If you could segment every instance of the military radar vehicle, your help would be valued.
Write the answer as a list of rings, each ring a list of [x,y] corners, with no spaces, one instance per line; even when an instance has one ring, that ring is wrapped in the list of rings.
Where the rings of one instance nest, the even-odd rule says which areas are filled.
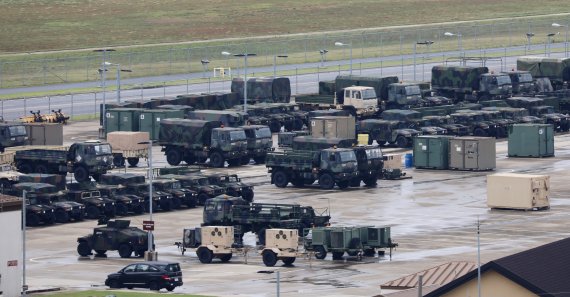
[[[93,233],[77,239],[78,244],[77,251],[80,256],[85,257],[91,255],[94,250],[98,256],[104,256],[107,251],[117,250],[121,258],[130,258],[133,253],[138,257],[142,257],[148,248],[148,233],[136,227],[130,227],[130,220],[115,220],[106,222],[106,226],[94,228]]]

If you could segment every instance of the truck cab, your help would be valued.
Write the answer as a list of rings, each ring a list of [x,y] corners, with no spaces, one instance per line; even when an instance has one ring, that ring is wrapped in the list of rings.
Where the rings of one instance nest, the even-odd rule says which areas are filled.
[[[223,127],[221,128],[216,128],[212,129],[210,150],[214,150],[210,155],[210,164],[214,167],[223,167],[227,159],[230,166],[236,166],[241,164],[241,160],[247,153],[247,138],[243,129],[239,128],[229,128]]]
[[[27,192],[26,197],[36,204],[47,205],[51,206],[53,209],[54,218],[56,223],[66,223],[72,219],[76,221],[83,220],[84,216],[85,208],[83,204],[72,201],[70,201],[64,197],[66,196],[54,186],[46,183],[32,183],[27,182],[18,184],[14,187],[19,197],[24,190]]]
[[[479,92],[478,93],[477,98],[482,101],[499,98],[509,98],[512,94],[512,84],[509,74],[504,74],[486,73],[481,75],[480,80]]]
[[[313,162],[313,167],[319,171],[319,184],[321,187],[329,189],[333,187],[335,182],[342,189],[346,188],[350,185],[350,181],[356,176],[355,172],[357,171],[357,159],[354,150],[347,148],[341,149],[333,148],[331,149],[324,149],[320,151],[317,158]]]
[[[264,164],[267,152],[273,150],[272,134],[268,126],[258,125],[248,125],[239,127],[243,129],[247,139],[247,149],[248,155],[243,158],[241,164],[244,165],[249,164],[250,159],[253,158],[256,164]]]
[[[222,195],[208,200],[204,203],[203,218],[204,225],[221,224],[228,224],[232,221],[231,214],[231,208],[235,205],[250,205],[247,201],[239,197],[231,197],[226,195]]]
[[[84,175],[89,176],[90,174],[97,180],[99,179],[100,175],[105,173],[112,168],[113,156],[111,146],[107,143],[103,143],[97,140],[90,140],[83,142],[75,143],[71,145],[67,153],[68,168],[70,163],[77,169],[68,169],[68,172],[74,172],[75,178],[79,181],[87,180]],[[76,168],[83,168],[83,170],[79,170]]]
[[[390,109],[402,107],[417,105],[422,97],[420,87],[417,83],[393,83],[388,86],[388,98],[387,109]]]
[[[0,152],[4,152],[5,147],[9,147],[25,145],[28,138],[25,126],[20,123],[0,123]]]
[[[512,85],[512,92],[514,95],[519,94],[531,94],[535,93],[535,86],[532,75],[529,71],[517,71],[513,70],[509,72],[503,72],[501,73],[509,75]]]
[[[353,148],[355,153],[357,161],[358,172],[359,176],[351,181],[351,186],[360,186],[360,182],[363,181],[367,187],[371,187],[375,186],[382,172],[384,162],[384,158],[383,153],[380,147],[376,146],[357,146]]]
[[[343,91],[344,97],[341,103],[340,100],[336,100],[337,109],[343,109],[347,110],[354,116],[372,116],[378,112],[378,100],[377,95],[373,87],[356,86],[352,86],[344,89]]]

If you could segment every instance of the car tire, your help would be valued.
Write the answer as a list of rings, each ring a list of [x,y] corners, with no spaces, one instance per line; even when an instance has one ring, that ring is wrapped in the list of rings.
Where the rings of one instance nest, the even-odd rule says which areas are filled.
[[[132,254],[133,250],[131,246],[128,244],[122,244],[121,246],[120,244],[118,251],[121,258],[130,258]]]
[[[263,263],[268,267],[274,267],[277,262],[277,256],[274,252],[270,250],[265,250],[262,255]]]
[[[129,163],[130,167],[135,167],[137,166],[139,162],[139,158],[133,157],[129,157],[131,158],[127,158],[127,162]]]
[[[172,292],[175,288],[175,286],[167,286],[166,289],[167,291]]]
[[[173,166],[177,166],[181,163],[182,159],[182,157],[180,151],[177,149],[171,149],[166,152],[166,158],[169,165]]]
[[[160,287],[158,283],[154,281],[153,281],[149,283],[149,289],[152,291],[160,291]]]
[[[275,172],[272,177],[275,185],[280,188],[284,188],[288,185],[289,181],[289,179],[286,173],[283,170],[279,170]]]
[[[326,173],[325,173],[319,177],[319,184],[322,189],[331,189],[333,188],[335,183],[333,178],[330,174]]]
[[[201,263],[206,264],[208,264],[212,262],[213,255],[212,251],[207,248],[203,247],[199,247],[196,253]]]
[[[117,280],[114,279],[109,281],[109,287],[112,289],[117,289],[121,288],[120,282]]]
[[[315,258],[321,260],[326,258],[327,254],[327,252],[324,247],[319,245],[320,246],[315,246],[314,250],[315,252]]]
[[[91,248],[88,243],[84,242],[80,242],[78,246],[77,247],[77,251],[79,255],[83,257],[87,257],[92,254],[91,252]]]
[[[212,167],[219,168],[223,168],[224,166],[225,161],[224,158],[221,153],[217,152],[213,152],[210,156],[210,164]]]

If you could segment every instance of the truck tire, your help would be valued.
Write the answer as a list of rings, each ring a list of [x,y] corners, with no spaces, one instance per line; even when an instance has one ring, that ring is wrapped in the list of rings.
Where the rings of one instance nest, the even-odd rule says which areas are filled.
[[[372,177],[368,177],[363,180],[366,186],[369,187],[373,187],[377,185],[377,177],[375,176],[370,176]]]
[[[219,257],[221,261],[221,262],[225,263],[230,261],[233,255],[234,254],[224,254]]]
[[[280,132],[281,128],[281,124],[279,122],[273,121],[269,124],[270,131],[273,133],[277,133]]]
[[[40,223],[40,219],[37,214],[32,213],[26,215],[26,226],[34,227],[39,225]]]
[[[410,145],[409,144],[408,140],[403,136],[401,135],[396,138],[396,142],[397,147],[402,148],[406,148]]]
[[[182,160],[182,156],[181,152],[177,149],[171,149],[166,151],[166,156],[168,164],[172,166],[176,166],[180,164]]]
[[[342,258],[344,254],[344,252],[332,252],[332,259],[335,260],[342,260]]]
[[[244,189],[246,190],[242,191],[242,198],[248,202],[252,202],[254,197],[254,191],[251,189]]]
[[[210,156],[210,165],[213,167],[219,168],[223,168],[224,166],[225,161],[224,158],[221,153],[217,152],[213,152]]]
[[[268,267],[274,267],[277,262],[277,256],[273,251],[269,250],[265,250],[262,254],[263,263]]]
[[[130,167],[135,167],[137,166],[139,162],[139,158],[133,157],[129,158],[127,158],[127,162],[129,163]]]
[[[337,181],[336,183],[339,188],[341,189],[345,189],[349,187],[350,183],[350,181]]]
[[[294,257],[286,257],[288,258],[284,258],[282,259],[283,263],[287,266],[290,266],[295,262],[296,258]]]
[[[46,174],[50,172],[49,171],[48,167],[44,164],[40,164],[42,163],[35,165],[34,173]]]
[[[205,193],[199,193],[197,197],[198,203],[200,205],[204,205],[207,200],[211,198]]]
[[[118,251],[121,258],[130,258],[132,254],[133,250],[133,248],[128,244],[121,244],[119,247]]]
[[[256,164],[264,164],[266,161],[266,157],[265,155],[263,156],[258,156],[253,158]]]
[[[55,221],[58,223],[65,223],[69,222],[70,218],[68,213],[63,209],[57,209],[55,212]]]
[[[100,212],[99,208],[93,205],[88,205],[85,210],[86,214],[86,217],[90,219],[98,219],[101,213]]]
[[[75,181],[82,182],[89,181],[89,173],[87,169],[83,166],[78,166],[73,169],[74,178],[77,180]]]
[[[122,216],[126,216],[128,214],[128,210],[127,206],[123,203],[116,203],[116,214]]]
[[[21,162],[17,167],[20,172],[27,174],[32,172],[32,165],[30,163],[26,162]]]
[[[334,179],[330,174],[326,173],[323,173],[319,178],[319,184],[322,190],[323,189],[331,189],[333,188],[335,184]]]
[[[113,165],[116,167],[123,167],[125,164],[125,160],[123,156],[121,155],[115,155],[113,158]]]
[[[289,178],[286,173],[282,170],[277,170],[279,171],[274,172],[272,178],[275,185],[280,188],[284,188],[288,185],[289,181]]]
[[[324,247],[319,245],[320,246],[315,246],[314,250],[315,252],[315,258],[321,260],[326,258],[327,254],[327,253]]]
[[[473,131],[473,136],[484,137],[488,136],[488,134],[484,129],[480,128],[475,128]]]
[[[212,262],[213,255],[212,251],[205,247],[199,247],[196,253],[201,263],[206,264],[208,264]]]
[[[77,247],[77,251],[80,256],[85,257],[86,257],[92,254],[91,251],[92,250],[88,243],[86,242],[80,242],[78,246]]]
[[[248,165],[250,161],[250,157],[248,156],[244,157],[243,156],[240,160],[240,164],[243,165]]]

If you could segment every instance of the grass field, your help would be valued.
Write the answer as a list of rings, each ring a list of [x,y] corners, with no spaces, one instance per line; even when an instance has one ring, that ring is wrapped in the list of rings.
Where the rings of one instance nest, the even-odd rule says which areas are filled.
[[[110,291],[108,290],[90,290],[88,291],[59,292],[43,294],[33,295],[34,296],[39,296],[62,297],[104,297],[108,296],[123,297],[152,297],[163,296],[165,295],[160,293],[144,292],[140,291],[134,292],[127,292],[115,290]],[[173,296],[186,297],[205,297],[207,296],[197,295],[181,294],[177,294]]]
[[[142,44],[270,35],[415,24],[485,19],[569,12],[570,2],[566,0],[537,1],[533,0],[397,0],[314,0],[310,1],[290,0],[242,0],[238,1],[220,0],[97,0],[1,0],[0,8],[0,52],[25,52],[123,45]]]

